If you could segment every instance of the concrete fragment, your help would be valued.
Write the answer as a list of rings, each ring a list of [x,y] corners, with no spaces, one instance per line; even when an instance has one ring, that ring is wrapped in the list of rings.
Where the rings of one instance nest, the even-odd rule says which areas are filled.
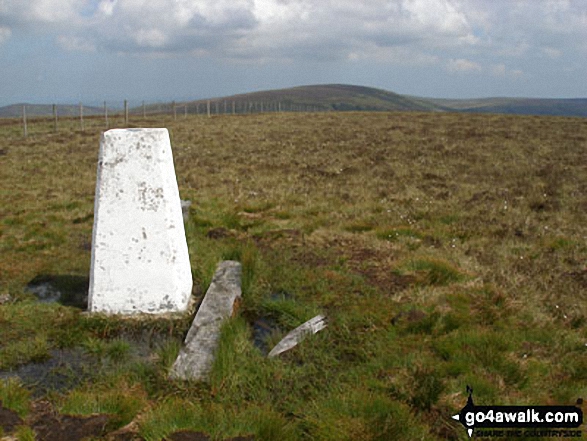
[[[241,278],[242,268],[240,263],[235,261],[224,261],[219,264],[212,281],[197,312],[192,325],[186,337],[184,345],[171,369],[170,377],[180,379],[205,380],[212,366],[220,335],[220,329],[223,322],[233,314],[235,302],[241,297]]]
[[[105,132],[101,139],[96,190],[88,309],[92,312],[119,314],[177,312],[187,310],[192,288],[191,270],[179,196],[168,131],[164,129],[116,129]]]
[[[191,200],[181,200],[181,204],[183,220],[186,223],[189,218],[189,211],[190,207],[192,204]]]
[[[294,347],[303,340],[304,340],[307,335],[316,333],[323,329],[327,326],[326,319],[323,315],[318,315],[296,328],[285,336],[268,354],[268,358],[274,357]]]

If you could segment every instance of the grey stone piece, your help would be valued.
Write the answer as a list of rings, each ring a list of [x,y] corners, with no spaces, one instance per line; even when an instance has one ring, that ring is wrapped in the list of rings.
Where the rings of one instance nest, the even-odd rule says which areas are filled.
[[[309,335],[314,334],[325,328],[327,326],[326,319],[323,315],[318,315],[296,328],[285,336],[268,354],[268,358],[274,357],[294,347]]]
[[[191,204],[192,206],[192,201],[190,200],[181,200],[182,215],[184,223],[187,222],[187,221],[189,217],[189,211]]]
[[[240,263],[235,261],[223,261],[218,266],[211,283],[197,312],[192,325],[186,337],[184,345],[172,367],[170,374],[171,378],[190,380],[206,380],[213,363],[220,336],[220,329],[223,322],[233,314],[235,303],[241,296],[241,279],[242,267]]]

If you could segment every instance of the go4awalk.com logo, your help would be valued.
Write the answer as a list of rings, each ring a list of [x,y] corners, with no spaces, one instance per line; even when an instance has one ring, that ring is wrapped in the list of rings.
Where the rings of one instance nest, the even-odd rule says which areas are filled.
[[[465,427],[469,436],[496,437],[546,437],[550,436],[565,437],[581,437],[581,430],[577,430],[583,422],[583,414],[580,408],[573,406],[477,406],[473,403],[472,394],[473,390],[467,385],[468,398],[467,403],[459,413],[451,417]]]

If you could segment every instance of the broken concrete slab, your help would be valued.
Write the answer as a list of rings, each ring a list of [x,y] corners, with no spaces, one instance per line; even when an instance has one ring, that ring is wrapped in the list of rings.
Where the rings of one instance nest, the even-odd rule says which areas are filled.
[[[323,315],[318,315],[299,326],[285,336],[268,354],[268,358],[274,357],[294,347],[309,335],[314,334],[325,328],[327,326],[326,319]]]
[[[221,325],[227,319],[233,315],[235,303],[241,296],[241,281],[242,267],[240,263],[235,261],[223,261],[218,266],[211,283],[197,312],[192,325],[186,337],[184,345],[172,367],[170,373],[170,378],[190,380],[205,380],[213,364],[216,350],[219,342]]]
[[[189,303],[192,286],[191,270],[182,214],[182,210],[174,167],[170,140],[167,128],[147,129],[115,129],[104,132],[101,139],[95,202],[88,308],[90,312],[101,312],[111,314],[124,314],[145,313],[154,314],[185,311]]]

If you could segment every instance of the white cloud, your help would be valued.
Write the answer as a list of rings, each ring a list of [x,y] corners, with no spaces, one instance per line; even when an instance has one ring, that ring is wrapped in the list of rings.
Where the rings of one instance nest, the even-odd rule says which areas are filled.
[[[99,3],[98,8],[98,12],[103,15],[106,16],[112,16],[114,11],[114,8],[116,5],[117,0],[103,0]]]
[[[485,57],[484,65],[499,64],[512,58],[528,57],[537,54],[546,59],[587,50],[587,3],[583,0],[419,0],[371,0],[367,2],[351,0],[0,0],[0,29],[23,29],[40,32],[46,29],[61,36],[57,42],[67,50],[98,50],[142,54],[209,54],[218,58],[258,60],[280,59],[357,60],[370,59],[401,63],[430,64],[442,59],[450,59],[447,69],[452,72],[481,71],[481,65],[468,59]],[[8,38],[5,30],[0,36],[0,42]]]
[[[374,60],[382,62],[389,62],[405,66],[430,66],[438,63],[440,59],[438,56],[428,53],[420,51],[415,51],[408,47],[397,46],[387,47],[381,47],[374,44],[364,44],[355,51],[350,51],[346,58],[351,61],[357,61]]]
[[[554,59],[559,58],[562,54],[562,50],[557,49],[550,47],[546,47],[542,49],[542,52],[550,58]]]
[[[492,66],[491,71],[494,76],[505,76],[506,72],[506,68],[505,64],[502,63]]]
[[[491,71],[492,75],[498,77],[502,77],[519,78],[523,76],[524,72],[519,69],[509,69],[504,63],[499,63],[491,66]]]
[[[86,49],[88,44],[105,50],[128,52],[212,53],[219,57],[270,58],[292,59],[308,57],[318,59],[347,59],[357,53],[361,57],[369,53],[378,58],[398,58],[388,55],[401,46],[415,58],[428,58],[431,48],[475,45],[476,40],[465,12],[463,0],[373,0],[364,3],[350,0],[95,0],[91,2],[74,0],[3,0],[0,4],[0,26],[4,20],[15,25],[36,24],[43,26],[59,23],[63,39],[70,39],[75,43],[67,44],[60,40],[62,47]]]
[[[26,27],[42,25],[68,24],[71,25],[77,21],[81,13],[84,3],[76,0],[2,0],[0,3],[0,25],[5,24]]]
[[[478,63],[465,59],[450,59],[447,65],[447,69],[449,72],[453,72],[457,73],[461,72],[478,72],[482,71],[482,67]]]
[[[57,43],[64,49],[68,51],[93,52],[97,48],[90,42],[82,38],[71,36],[68,37],[64,36],[59,36],[57,39]]]
[[[166,35],[161,30],[157,29],[140,29],[135,32],[134,39],[139,46],[144,47],[160,48],[164,47],[168,40]]]
[[[7,27],[4,27],[0,26],[0,44],[1,44],[5,41],[6,41],[11,37],[12,33],[11,29]]]
[[[473,25],[483,29],[488,35],[490,53],[500,56],[512,57],[531,56],[551,51],[549,57],[557,51],[581,51],[582,42],[587,41],[587,3],[583,0],[494,0],[490,2],[483,0],[470,0],[467,4],[467,14]]]

